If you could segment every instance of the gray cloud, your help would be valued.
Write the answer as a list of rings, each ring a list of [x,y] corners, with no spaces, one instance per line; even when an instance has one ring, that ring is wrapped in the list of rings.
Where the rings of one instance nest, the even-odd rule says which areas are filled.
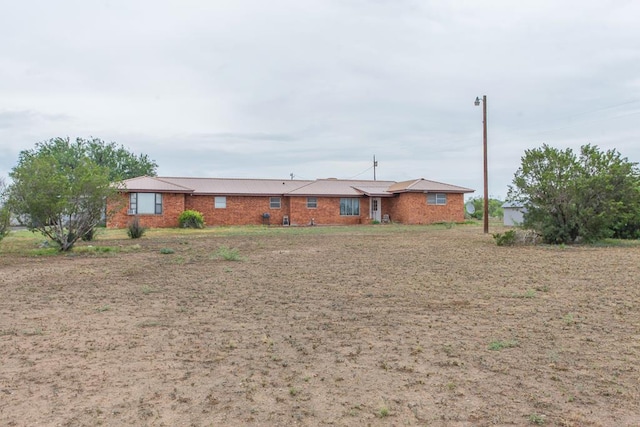
[[[170,175],[275,178],[302,177],[372,177],[372,155],[378,157],[380,178],[398,180],[423,177],[482,190],[482,110],[472,105],[476,96],[488,95],[490,193],[503,197],[525,149],[548,143],[562,148],[592,142],[606,148],[617,148],[634,162],[640,160],[637,123],[640,106],[640,51],[638,47],[640,6],[637,2],[528,1],[508,3],[499,0],[442,2],[363,0],[194,1],[186,3],[163,1],[46,2],[29,0],[8,5],[0,17],[0,112],[0,176],[6,176],[21,150],[54,136],[94,136],[118,142],[158,160],[161,174]]]

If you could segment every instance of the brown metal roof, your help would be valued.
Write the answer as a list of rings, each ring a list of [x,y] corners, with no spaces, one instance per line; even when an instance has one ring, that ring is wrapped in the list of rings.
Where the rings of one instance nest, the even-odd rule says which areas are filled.
[[[303,186],[289,192],[288,195],[307,196],[335,196],[356,197],[368,193],[361,189],[366,186],[372,193],[374,190],[378,193],[384,193],[386,194],[384,190],[394,183],[391,181],[373,181],[351,180],[325,179],[317,179],[319,180],[309,182],[307,185]]]
[[[172,177],[163,179],[184,187],[192,188],[195,194],[228,195],[282,195],[314,181],[288,180],[260,179],[241,179],[219,178],[206,178]]]
[[[363,195],[378,197],[391,197],[394,193],[409,192],[436,192],[465,193],[475,191],[467,188],[421,179],[400,182],[388,181],[354,180],[327,179],[309,180],[242,179],[222,178],[164,177],[152,177],[144,176],[122,181],[121,186],[129,192],[166,192],[214,195],[254,195],[263,196],[274,195],[348,197],[357,197]]]
[[[407,192],[435,192],[458,193],[468,193],[476,191],[474,190],[463,187],[427,180],[423,178],[417,180],[405,181],[396,183],[390,186],[387,191],[394,193]]]
[[[123,187],[130,192],[162,192],[185,193],[192,193],[193,189],[172,182],[164,178],[142,176],[125,180],[120,183],[119,187]]]

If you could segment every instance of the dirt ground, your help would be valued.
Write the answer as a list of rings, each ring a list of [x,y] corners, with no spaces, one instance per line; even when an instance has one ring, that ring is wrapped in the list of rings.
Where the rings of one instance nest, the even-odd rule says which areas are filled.
[[[117,253],[38,257],[8,254],[0,256],[0,426],[316,426],[478,426],[503,425],[598,426],[640,426],[640,247],[498,247],[478,226],[430,227],[379,226],[275,230],[230,234],[215,231],[145,237],[139,240],[98,238],[92,245],[120,248]],[[232,262],[218,256],[221,245],[237,250],[241,259]]]

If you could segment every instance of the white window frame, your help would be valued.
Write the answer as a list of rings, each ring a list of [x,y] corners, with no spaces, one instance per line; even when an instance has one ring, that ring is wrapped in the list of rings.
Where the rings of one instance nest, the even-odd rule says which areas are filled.
[[[279,197],[270,197],[270,208],[273,209],[280,209],[281,207],[281,198]]]
[[[427,193],[427,204],[430,205],[446,205],[447,203],[447,194],[445,193]]]
[[[224,209],[227,207],[227,203],[226,196],[214,196],[214,209]]]
[[[307,201],[306,205],[308,209],[316,209],[317,207],[317,197],[307,197]]]
[[[360,198],[340,198],[340,216],[360,216]]]

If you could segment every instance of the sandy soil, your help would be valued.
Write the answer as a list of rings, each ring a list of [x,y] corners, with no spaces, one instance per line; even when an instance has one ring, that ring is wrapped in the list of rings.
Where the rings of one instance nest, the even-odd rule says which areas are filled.
[[[296,229],[232,236],[209,232],[128,240],[99,240],[91,244],[122,247],[117,254],[34,257],[7,255],[0,257],[0,426],[235,426],[335,425],[340,426],[487,426],[491,425],[640,426],[640,247],[499,247],[475,225],[449,228],[364,226],[303,233]],[[238,250],[242,260],[228,261],[215,256],[222,245]],[[161,248],[173,248],[174,254],[161,254]]]

